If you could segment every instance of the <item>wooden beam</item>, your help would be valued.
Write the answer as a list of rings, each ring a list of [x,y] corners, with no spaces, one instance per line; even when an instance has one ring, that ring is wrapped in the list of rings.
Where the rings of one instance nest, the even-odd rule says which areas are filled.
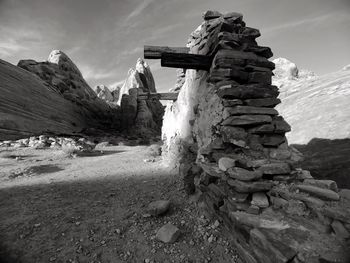
[[[212,63],[212,57],[204,55],[191,54],[181,53],[170,53],[166,52],[161,54],[161,66],[164,67],[180,68],[189,69],[205,70],[209,71],[210,68]]]
[[[171,93],[139,93],[138,95],[138,99],[143,100],[150,99],[167,100],[173,100],[173,101],[177,100],[178,94],[179,93]]]
[[[144,46],[144,58],[147,59],[161,59],[161,54],[166,52],[171,53],[188,53],[190,49],[186,47],[177,47],[159,46]]]

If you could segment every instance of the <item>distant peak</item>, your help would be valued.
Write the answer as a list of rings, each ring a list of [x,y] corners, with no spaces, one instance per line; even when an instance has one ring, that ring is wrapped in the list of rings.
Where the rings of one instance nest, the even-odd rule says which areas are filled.
[[[285,58],[280,57],[273,60],[274,65],[275,63],[276,68],[274,72],[275,76],[281,78],[286,78],[291,79],[298,78],[298,75],[299,71],[297,65],[289,60]]]
[[[47,61],[54,64],[57,64],[59,67],[60,68],[65,71],[71,71],[77,74],[81,77],[82,77],[82,75],[80,71],[76,65],[74,63],[63,51],[59,50],[53,50],[49,55],[48,59]]]
[[[345,71],[346,71],[350,70],[350,64],[346,65],[345,68],[344,66],[342,70]]]

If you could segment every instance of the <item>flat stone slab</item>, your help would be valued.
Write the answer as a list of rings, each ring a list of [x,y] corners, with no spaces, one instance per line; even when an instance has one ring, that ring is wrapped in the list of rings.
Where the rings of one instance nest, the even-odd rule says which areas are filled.
[[[257,170],[255,171],[251,171],[238,167],[232,167],[227,170],[227,172],[231,178],[237,179],[243,181],[250,181],[255,180],[261,178],[263,174],[262,172]]]
[[[225,118],[232,115],[242,115],[246,114],[257,115],[278,115],[278,111],[272,108],[261,107],[247,106],[236,106],[234,107],[226,107],[223,114],[224,118]]]
[[[291,172],[291,170],[289,164],[285,163],[268,163],[270,164],[265,164],[259,167],[259,170],[264,174],[269,175],[273,175],[290,174]]]
[[[263,107],[273,107],[281,103],[281,100],[277,98],[265,98],[261,99],[249,99],[245,100],[245,102],[248,106]]]
[[[253,215],[245,212],[235,211],[236,212],[231,212],[230,211],[229,216],[232,220],[238,224],[244,225],[253,228],[272,229],[270,230],[279,231],[284,230],[290,228],[290,227],[287,223],[280,221],[276,219],[268,219],[257,215]]]
[[[180,235],[180,230],[175,226],[169,223],[162,227],[157,231],[156,238],[161,241],[165,243],[173,243],[177,240]]]
[[[318,197],[322,199],[328,200],[332,200],[336,201],[340,199],[340,196],[335,192],[331,190],[309,185],[297,185],[296,188],[302,191]]]
[[[304,184],[316,186],[322,188],[328,189],[333,191],[338,192],[338,190],[337,183],[335,181],[331,180],[321,180],[311,179],[307,179],[303,181]]]
[[[241,115],[239,116],[233,116],[229,117],[223,121],[222,125],[233,126],[239,126],[256,125],[270,123],[272,122],[272,120],[271,116],[267,115]]]
[[[227,99],[243,99],[264,98],[275,98],[279,95],[278,89],[274,86],[263,86],[254,84],[252,85],[227,85],[219,87],[217,93],[219,97]]]
[[[235,180],[229,179],[227,182],[234,190],[240,193],[251,193],[265,191],[269,191],[272,187],[272,183],[270,182],[265,181],[251,182],[244,182],[239,180]]]
[[[224,99],[223,102],[224,107],[231,107],[239,105],[242,105],[243,104],[242,100],[237,99],[233,99],[229,100]]]
[[[167,212],[170,206],[170,201],[166,200],[159,200],[157,201],[151,202],[148,206],[147,210],[149,214],[150,214],[153,216],[158,216],[163,214]]]

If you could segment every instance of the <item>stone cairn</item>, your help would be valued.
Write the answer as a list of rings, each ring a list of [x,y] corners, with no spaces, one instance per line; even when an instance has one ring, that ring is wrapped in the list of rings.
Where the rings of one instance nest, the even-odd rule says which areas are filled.
[[[347,251],[350,227],[350,190],[344,189],[338,190],[335,181],[314,179],[309,172],[299,168],[300,154],[288,145],[285,134],[292,129],[274,108],[280,101],[278,87],[271,85],[272,71],[275,66],[268,59],[273,55],[270,48],[259,46],[256,41],[260,34],[259,30],[247,27],[240,13],[223,14],[213,11],[207,11],[204,15],[204,23],[191,34],[188,45],[191,54],[204,55],[212,59],[210,69],[205,73],[196,72],[206,79],[198,90],[199,99],[193,110],[195,118],[191,122],[193,142],[180,164],[180,174],[184,176],[188,192],[195,190],[198,195],[198,206],[209,217],[217,218],[224,222],[232,235],[233,244],[243,261],[251,263],[260,262],[350,262]],[[182,85],[181,77],[178,82]]]

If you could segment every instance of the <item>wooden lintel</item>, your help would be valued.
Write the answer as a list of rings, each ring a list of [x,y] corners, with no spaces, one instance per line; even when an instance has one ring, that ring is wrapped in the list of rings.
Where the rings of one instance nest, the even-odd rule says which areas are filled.
[[[210,68],[212,63],[212,57],[210,56],[193,54],[181,53],[173,53],[165,52],[161,54],[161,66],[164,67],[180,68],[189,69],[205,70],[209,71]]]
[[[178,94],[179,93],[171,93],[139,93],[138,95],[138,99],[142,100],[149,99],[168,100],[173,100],[173,101],[177,100]]]
[[[170,53],[187,53],[189,52],[189,48],[185,47],[176,47],[158,46],[144,46],[144,58],[147,59],[161,59],[162,52],[163,53],[167,52]]]

